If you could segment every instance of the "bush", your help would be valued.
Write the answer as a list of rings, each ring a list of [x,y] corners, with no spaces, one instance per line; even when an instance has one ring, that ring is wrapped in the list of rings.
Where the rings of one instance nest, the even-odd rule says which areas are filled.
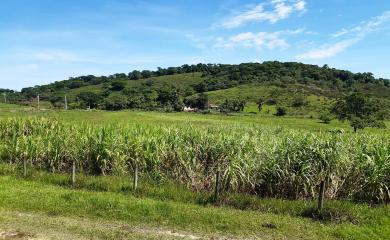
[[[220,106],[220,112],[224,113],[235,112],[240,112],[244,110],[246,103],[246,101],[244,100],[230,100],[226,99],[224,103]]]
[[[331,113],[325,112],[321,113],[321,114],[319,118],[324,124],[329,124],[331,122],[332,118],[330,114]]]
[[[204,110],[208,108],[208,106],[207,106],[209,101],[208,99],[208,95],[203,93],[198,93],[197,96],[185,99],[184,101],[185,105],[190,107],[193,108],[197,109]]]
[[[105,99],[105,109],[107,110],[111,110],[116,111],[126,109],[128,105],[128,100],[126,96],[120,95],[111,95]]]
[[[77,99],[82,107],[97,108],[101,102],[102,102],[103,98],[102,96],[94,92],[83,92],[77,95]]]
[[[271,98],[269,99],[265,102],[267,105],[276,105],[277,104],[277,100],[273,98]]]
[[[125,87],[126,85],[124,81],[114,81],[111,85],[111,86],[110,90],[115,91],[122,91]]]
[[[296,97],[295,97],[292,102],[292,107],[301,107],[306,106],[308,105],[308,101],[304,98],[306,97],[300,96]]]
[[[278,106],[280,107],[277,107],[275,116],[276,115],[277,116],[284,116],[288,113],[287,112],[286,108],[282,107]]]

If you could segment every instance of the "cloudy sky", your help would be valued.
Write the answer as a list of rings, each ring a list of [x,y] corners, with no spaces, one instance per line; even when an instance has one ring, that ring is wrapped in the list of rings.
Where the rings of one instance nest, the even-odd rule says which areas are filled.
[[[390,78],[390,0],[384,0],[230,0],[54,0],[2,0],[0,7],[0,88],[18,89],[87,74],[102,75],[146,69],[154,70],[158,67],[178,66],[187,63],[226,63],[259,62],[271,60],[286,61],[297,61],[346,69],[356,72],[371,71],[378,77]]]

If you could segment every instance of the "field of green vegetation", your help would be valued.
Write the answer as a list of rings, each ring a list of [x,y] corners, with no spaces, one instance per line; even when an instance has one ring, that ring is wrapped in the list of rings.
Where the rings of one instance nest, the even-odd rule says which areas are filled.
[[[38,111],[29,107],[0,104],[0,237],[22,239],[92,239],[311,239],[385,239],[389,236],[390,210],[388,206],[390,178],[390,132],[386,129],[366,129],[355,134],[349,125],[335,120],[328,125],[311,118],[275,117],[264,114],[234,114],[227,116],[218,114],[174,113],[128,111],[115,112],[95,111]],[[321,183],[325,183],[324,195],[326,200],[320,213],[316,207]]]
[[[315,198],[317,185],[326,177],[331,179],[329,186],[329,195],[335,198],[356,198],[360,200],[388,202],[388,177],[390,169],[388,163],[390,140],[389,134],[343,133],[343,130],[316,133],[298,130],[284,129],[280,127],[240,126],[239,124],[230,126],[216,125],[209,127],[187,125],[159,126],[139,123],[134,125],[106,124],[102,126],[94,126],[90,124],[65,123],[61,121],[39,118],[23,120],[5,120],[0,123],[0,154],[3,162],[20,165],[24,163],[54,172],[67,172],[74,161],[79,171],[94,175],[129,175],[129,169],[139,168],[148,174],[170,179],[195,190],[209,190],[214,184],[217,171],[221,173],[221,189],[272,197],[293,198]]]

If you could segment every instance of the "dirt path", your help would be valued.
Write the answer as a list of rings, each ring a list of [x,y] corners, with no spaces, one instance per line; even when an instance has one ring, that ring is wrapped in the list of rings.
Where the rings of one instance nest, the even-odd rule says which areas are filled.
[[[102,221],[97,219],[56,216],[50,216],[42,214],[32,213],[25,213],[5,211],[0,211],[0,240],[44,240],[53,239],[57,240],[80,239],[148,239],[175,240],[179,239],[186,240],[211,239],[216,240],[235,239],[229,237],[216,235],[212,236],[171,230],[167,229],[142,226],[131,226],[125,223],[117,222]]]

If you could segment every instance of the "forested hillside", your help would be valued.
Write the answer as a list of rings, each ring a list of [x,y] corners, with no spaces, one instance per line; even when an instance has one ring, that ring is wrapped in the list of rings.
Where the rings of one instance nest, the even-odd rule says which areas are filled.
[[[133,71],[127,74],[119,73],[108,76],[82,76],[46,85],[24,88],[19,92],[8,90],[0,90],[7,102],[30,104],[36,101],[38,94],[41,101],[50,102],[52,107],[63,108],[66,96],[69,108],[97,108],[110,110],[133,109],[177,111],[182,111],[185,105],[200,109],[205,108],[210,104],[222,105],[230,101],[237,101],[251,111],[258,111],[257,107],[259,102],[268,107],[267,112],[275,110],[276,106],[283,106],[288,109],[289,114],[296,115],[318,113],[331,104],[333,100],[354,92],[364,93],[380,100],[385,105],[390,104],[390,81],[386,79],[376,79],[372,73],[353,73],[348,71],[331,68],[326,65],[322,67],[292,62],[265,62],[263,63],[244,63],[239,65],[211,64],[184,65],[180,67],[160,68],[156,71]]]

